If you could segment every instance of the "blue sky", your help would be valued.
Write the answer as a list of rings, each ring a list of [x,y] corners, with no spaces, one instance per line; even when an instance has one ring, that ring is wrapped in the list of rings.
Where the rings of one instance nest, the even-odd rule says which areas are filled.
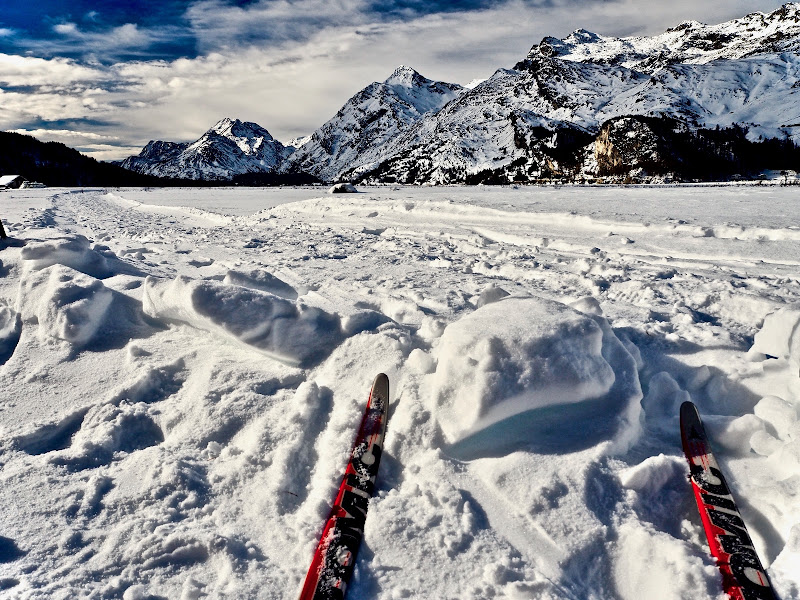
[[[385,79],[400,64],[410,65],[429,78],[462,83],[489,76],[497,68],[511,66],[545,35],[562,37],[581,27],[606,35],[656,34],[689,18],[713,24],[754,11],[768,12],[782,5],[778,0],[673,0],[668,3],[638,0],[323,0],[70,0],[0,0],[0,129],[28,132],[44,140],[58,140],[100,159],[118,159],[137,152],[151,139],[178,141],[194,140],[218,120],[226,116],[257,122],[283,141],[312,132],[339,109],[348,98],[370,82]]]

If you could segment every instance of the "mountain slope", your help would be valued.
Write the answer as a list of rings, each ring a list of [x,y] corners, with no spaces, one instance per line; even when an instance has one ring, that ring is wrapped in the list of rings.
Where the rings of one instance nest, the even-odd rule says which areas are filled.
[[[579,29],[563,40],[547,37],[538,45],[532,48],[527,58],[546,56],[569,61],[620,65],[646,73],[652,73],[665,66],[673,64],[705,64],[717,60],[734,60],[765,53],[798,52],[800,45],[800,4],[791,3],[769,14],[757,12],[718,25],[708,25],[688,20],[658,36],[618,38],[598,35],[584,29]]]
[[[761,137],[800,140],[800,57],[794,49],[800,47],[800,4],[790,4],[768,15],[756,14],[716,26],[689,23],[652,38],[604,38],[581,29],[564,40],[545,39],[511,70],[501,70],[439,111],[427,115],[385,146],[383,154],[349,170],[341,176],[373,182],[442,183],[468,182],[485,171],[520,175],[523,180],[578,170],[590,172],[592,147],[579,148],[581,143],[591,145],[604,122],[625,116],[671,119],[697,130],[742,126],[753,143]]]
[[[221,120],[194,142],[181,144],[151,140],[138,156],[127,158],[120,165],[136,172],[167,177],[177,177],[198,180],[228,180],[237,175],[261,173],[274,173],[292,150],[273,138],[266,129],[254,123],[226,118]]]
[[[339,112],[315,132],[283,165],[282,170],[307,172],[325,180],[336,180],[344,170],[356,164],[368,163],[383,155],[386,145],[426,114],[434,113],[464,92],[464,88],[455,84],[433,81],[424,77],[409,67],[401,66],[385,81],[371,84],[349,99]]]

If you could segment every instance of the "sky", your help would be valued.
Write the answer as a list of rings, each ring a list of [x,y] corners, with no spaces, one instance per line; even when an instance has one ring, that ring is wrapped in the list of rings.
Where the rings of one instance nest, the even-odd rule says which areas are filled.
[[[769,12],[781,6],[781,0],[673,0],[668,3],[652,0],[205,0],[23,0],[0,0],[0,130],[24,132],[46,141],[60,141],[99,160],[117,160],[136,153],[150,140],[193,141],[224,116],[258,123],[283,142],[310,134],[336,113],[346,100],[371,82],[386,80],[398,65],[408,65],[431,79],[464,84],[515,64],[545,36],[564,37],[579,27],[614,36],[657,34],[688,19],[714,24],[756,11]]]

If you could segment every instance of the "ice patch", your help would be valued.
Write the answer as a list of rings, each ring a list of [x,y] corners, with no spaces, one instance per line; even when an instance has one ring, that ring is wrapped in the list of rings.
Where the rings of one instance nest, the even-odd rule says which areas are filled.
[[[146,314],[154,318],[182,322],[213,333],[218,333],[256,349],[275,359],[293,366],[307,366],[320,360],[344,339],[339,316],[265,292],[211,281],[200,281],[181,276],[171,281],[149,277],[145,281],[143,308]]]
[[[615,371],[604,356],[604,329],[595,320],[560,303],[533,297],[523,298],[508,298],[486,305],[447,327],[434,352],[439,364],[435,373],[435,415],[448,442],[455,443],[489,426],[519,414],[551,407],[562,407],[604,397],[610,391],[616,380]],[[618,340],[619,348],[631,360],[627,370],[635,372],[635,363]]]

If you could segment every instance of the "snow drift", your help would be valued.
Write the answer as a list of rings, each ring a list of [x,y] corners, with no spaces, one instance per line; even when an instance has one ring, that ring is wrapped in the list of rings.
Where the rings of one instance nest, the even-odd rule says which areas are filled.
[[[489,304],[447,326],[437,347],[438,366],[436,372],[437,387],[435,413],[448,441],[454,443],[490,425],[528,411],[548,409],[555,413],[563,405],[593,401],[607,395],[616,379],[614,369],[605,358],[603,329],[595,320],[563,304],[538,298],[508,298]]]
[[[278,360],[294,366],[307,365],[321,358],[343,340],[340,318],[300,302],[293,302],[267,292],[235,286],[231,286],[212,281],[199,281],[180,276],[171,281],[148,277],[145,283],[143,306],[144,313],[154,318],[182,322],[208,331],[220,333],[226,337],[251,346]]]

